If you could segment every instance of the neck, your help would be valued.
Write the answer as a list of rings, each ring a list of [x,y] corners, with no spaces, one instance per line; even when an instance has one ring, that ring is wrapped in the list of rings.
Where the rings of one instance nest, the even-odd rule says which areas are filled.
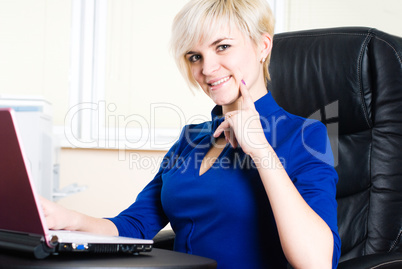
[[[231,111],[239,110],[241,107],[242,100],[240,95],[233,103],[226,105],[222,106],[222,111],[223,115]]]

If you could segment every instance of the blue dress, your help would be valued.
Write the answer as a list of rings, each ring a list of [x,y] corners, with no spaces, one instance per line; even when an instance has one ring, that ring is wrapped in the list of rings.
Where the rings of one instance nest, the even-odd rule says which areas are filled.
[[[199,171],[202,160],[214,141],[212,134],[223,120],[220,106],[216,106],[212,112],[212,120],[201,124],[185,126],[178,140],[165,156],[155,177],[144,189],[130,207],[111,220],[116,226],[121,236],[151,238],[169,222],[176,234],[174,249],[178,251],[216,259],[219,268],[286,268],[287,261],[282,251],[275,222],[268,198],[254,163],[240,148],[232,148],[228,143],[210,169],[200,176]],[[270,143],[297,189],[308,204],[328,225],[332,231],[334,239],[333,268],[336,268],[340,254],[340,241],[337,225],[337,204],[335,198],[338,177],[333,165],[333,157],[325,126],[320,122],[306,119],[290,114],[279,107],[269,92],[255,103],[267,139]],[[263,162],[270,169],[269,158]]]

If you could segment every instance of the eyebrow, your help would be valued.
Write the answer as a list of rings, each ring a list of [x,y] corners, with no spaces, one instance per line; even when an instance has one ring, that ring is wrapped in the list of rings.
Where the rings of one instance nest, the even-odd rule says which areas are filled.
[[[225,40],[233,40],[233,38],[225,37],[224,38],[220,38],[210,44],[209,47],[212,47],[220,43]],[[195,54],[197,53],[193,51],[190,51],[186,53],[186,55]]]
[[[208,46],[210,47],[214,46],[220,43],[225,40],[233,40],[233,38],[225,37],[226,38],[222,38],[218,39]]]

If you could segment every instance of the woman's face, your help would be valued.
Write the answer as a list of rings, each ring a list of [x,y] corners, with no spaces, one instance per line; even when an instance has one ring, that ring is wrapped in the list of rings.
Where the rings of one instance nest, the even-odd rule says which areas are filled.
[[[252,96],[254,91],[262,91],[255,89],[263,87],[266,94],[265,84],[263,76],[263,69],[260,61],[262,57],[257,48],[250,38],[245,38],[241,32],[235,27],[225,27],[222,31],[218,31],[209,38],[201,41],[186,54],[186,58],[189,64],[193,76],[206,94],[218,105],[223,106],[233,104],[239,97],[239,84],[242,78],[244,79]]]

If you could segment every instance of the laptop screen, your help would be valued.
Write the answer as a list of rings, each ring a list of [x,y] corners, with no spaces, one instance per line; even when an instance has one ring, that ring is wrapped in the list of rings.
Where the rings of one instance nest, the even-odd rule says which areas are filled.
[[[18,127],[16,126],[14,112],[10,109],[0,109],[0,230],[12,231],[30,234],[45,235],[45,231],[41,222],[40,213],[36,206],[35,195],[32,189],[27,167],[28,162],[24,157],[18,133]]]

